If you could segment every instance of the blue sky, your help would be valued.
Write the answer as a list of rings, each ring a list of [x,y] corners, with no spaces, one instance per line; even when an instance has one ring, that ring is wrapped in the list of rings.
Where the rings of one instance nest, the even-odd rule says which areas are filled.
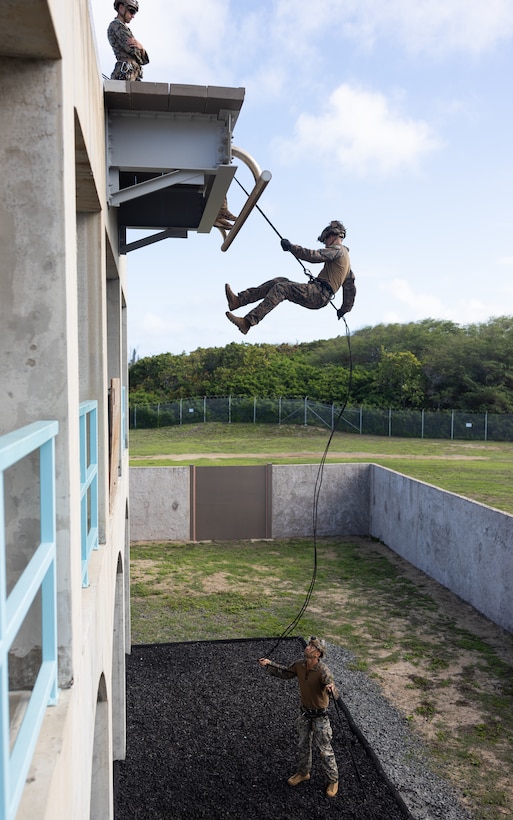
[[[343,220],[358,288],[357,303],[347,318],[350,330],[381,323],[417,321],[426,318],[447,319],[463,325],[513,313],[513,42],[513,3],[509,0],[357,0],[258,0],[190,0],[182,5],[153,0],[140,0],[140,11],[130,27],[151,56],[143,75],[146,81],[244,87],[247,95],[234,131],[234,143],[249,152],[273,177],[259,204],[281,235],[307,247],[320,247],[316,237],[331,218]],[[281,250],[278,237],[256,210],[226,253],[221,252],[222,235],[215,228],[210,235],[190,233],[188,240],[167,240],[128,255],[129,346],[141,356],[223,346],[232,342],[292,344],[343,335],[345,328],[330,306],[314,312],[284,302],[244,337],[225,317],[224,282],[237,291],[276,276],[307,281],[296,259]],[[105,32],[115,10],[106,0],[90,0],[101,71],[109,77],[115,62]],[[245,197],[234,181],[229,192],[230,209],[237,214]],[[253,178],[242,164],[236,175],[248,190]]]

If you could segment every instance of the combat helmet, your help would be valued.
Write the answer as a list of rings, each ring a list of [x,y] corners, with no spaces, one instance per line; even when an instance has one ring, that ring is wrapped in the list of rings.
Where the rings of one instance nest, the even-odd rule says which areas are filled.
[[[138,0],[124,0],[114,0],[114,8],[117,12],[120,4],[127,6],[129,6],[134,9],[138,12],[139,8]]]
[[[322,639],[315,636],[311,636],[308,641],[308,643],[314,646],[320,653],[321,658],[326,655],[326,642]]]
[[[344,226],[341,222],[336,220],[332,220],[329,225],[325,227],[318,238],[318,242],[325,243],[328,235],[337,235],[344,239],[346,235],[346,230]]]

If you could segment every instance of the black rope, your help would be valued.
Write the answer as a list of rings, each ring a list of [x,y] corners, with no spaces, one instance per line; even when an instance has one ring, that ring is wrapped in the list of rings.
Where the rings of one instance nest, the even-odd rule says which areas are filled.
[[[344,412],[351,394],[353,366],[350,339],[350,332],[344,316],[342,316],[346,329],[346,336],[349,350],[350,370],[348,389],[344,403],[333,426],[320,463],[316,479],[314,491],[313,514],[314,565],[311,580],[303,603],[296,616],[279,637],[276,643],[269,654],[273,654],[284,639],[288,637],[297,627],[307,609],[316,583],[318,559],[317,538],[318,508],[325,464],[329,448],[335,432]],[[283,237],[261,208],[256,203],[255,207],[281,240]],[[314,278],[306,268],[300,259],[294,257],[299,263],[311,282]],[[249,193],[235,176],[235,180],[249,198]],[[337,310],[331,299],[330,301],[332,307]]]
[[[255,207],[275,232],[281,240],[284,238],[262,210],[256,203]],[[314,278],[309,270],[305,266],[301,260],[296,257],[294,257],[301,266],[305,275],[308,276],[310,281],[314,281]],[[249,197],[249,193],[235,176],[235,180],[241,188],[245,194]]]
[[[309,586],[303,603],[296,616],[279,637],[276,643],[269,654],[272,655],[284,639],[291,635],[298,625],[308,607],[316,582],[318,562],[317,535],[319,505],[319,501],[323,478],[325,464],[329,449],[335,432],[342,418],[351,394],[353,369],[352,354],[350,340],[350,331],[344,316],[343,318],[346,329],[346,336],[348,345],[350,366],[348,388],[345,400],[334,423],[319,465],[314,490],[313,513],[314,566]]]
[[[336,699],[333,697],[337,714],[354,766],[364,793],[364,802],[366,802],[367,796],[363,782],[350,746],[347,741],[346,733],[343,730],[344,722],[339,710],[342,711],[352,735],[358,740],[366,754],[373,763],[376,770],[388,788],[403,816],[409,820],[414,820],[414,816],[409,810],[403,798],[395,785],[385,770],[378,756],[364,734],[354,720],[349,709],[341,697]]]
[[[362,778],[351,747],[351,744],[346,735],[344,728],[344,723],[341,713],[340,715],[339,705],[337,701],[338,699],[333,696],[332,695],[332,699],[335,705],[337,716],[345,743],[347,749],[348,749],[351,760],[359,782],[361,786],[364,791],[364,798],[365,796],[365,789]]]

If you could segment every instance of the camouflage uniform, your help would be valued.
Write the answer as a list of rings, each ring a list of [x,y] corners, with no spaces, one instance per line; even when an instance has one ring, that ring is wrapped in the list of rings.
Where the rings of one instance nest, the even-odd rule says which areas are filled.
[[[143,75],[142,66],[149,64],[149,58],[147,52],[128,44],[128,40],[134,37],[129,27],[122,21],[116,18],[110,23],[107,33],[108,39],[116,58],[116,63],[113,71],[111,75],[111,79],[135,81],[142,79]]]
[[[333,245],[327,248],[316,250],[310,250],[298,245],[291,245],[290,252],[297,258],[314,263],[325,263],[317,278],[308,283],[295,283],[283,277],[278,277],[268,281],[257,287],[246,289],[238,294],[240,307],[262,300],[260,304],[245,316],[251,326],[258,324],[263,318],[281,302],[286,300],[312,310],[323,308],[338,291],[350,273],[350,263],[348,249],[342,245]]]
[[[286,680],[297,677],[301,695],[301,710],[296,722],[298,734],[298,750],[299,756],[297,772],[305,775],[310,773],[312,762],[312,740],[320,752],[321,765],[328,781],[338,782],[338,768],[331,742],[332,731],[328,714],[329,696],[325,688],[329,684],[334,682],[333,675],[327,666],[320,659],[314,668],[307,670],[305,659],[299,659],[288,667],[271,662],[266,667],[269,675]],[[338,698],[338,693],[335,689],[334,695]]]

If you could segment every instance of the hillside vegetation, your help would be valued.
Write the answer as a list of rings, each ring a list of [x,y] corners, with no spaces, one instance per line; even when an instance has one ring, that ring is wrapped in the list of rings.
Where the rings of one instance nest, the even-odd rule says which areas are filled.
[[[233,343],[221,348],[207,348],[177,355],[166,353],[138,360],[130,368],[130,405],[155,403],[196,396],[270,396],[307,397],[321,402],[340,403],[347,397],[351,374],[351,404],[371,407],[436,410],[453,409],[468,412],[513,413],[513,316],[502,316],[481,324],[461,326],[449,321],[426,319],[417,323],[379,325],[358,330],[347,339],[343,336],[299,345],[280,345]]]

